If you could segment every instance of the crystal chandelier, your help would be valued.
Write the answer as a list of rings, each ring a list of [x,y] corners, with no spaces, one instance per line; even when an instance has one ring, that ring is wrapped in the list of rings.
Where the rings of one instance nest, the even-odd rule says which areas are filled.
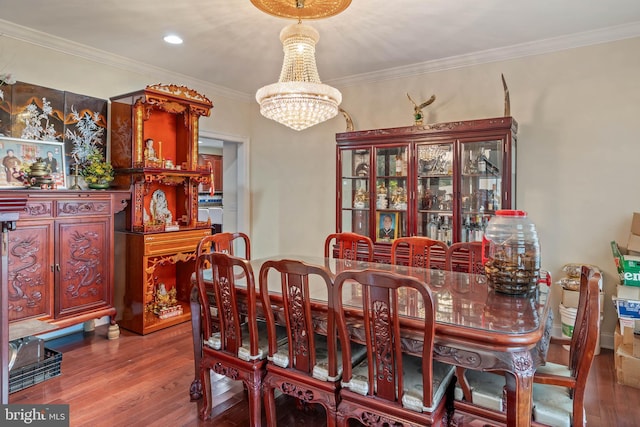
[[[315,60],[315,45],[319,38],[319,34],[313,27],[300,23],[286,26],[280,33],[280,39],[283,45],[284,55],[284,61],[278,83],[265,86],[258,90],[255,97],[260,106],[260,111],[263,116],[276,121],[295,130],[301,130],[335,117],[338,113],[338,106],[343,98],[337,89],[321,83],[318,73]]]
[[[260,106],[260,111],[263,116],[276,121],[295,130],[302,130],[337,116],[343,95],[336,89],[320,82],[315,59],[315,46],[319,39],[319,33],[312,27],[301,22],[302,19],[315,19],[324,18],[338,14],[349,6],[352,0],[307,0],[306,5],[304,0],[250,0],[256,7],[264,12],[274,16],[298,19],[298,23],[287,26],[280,32],[280,39],[283,45],[284,59],[279,82],[260,88],[256,94],[256,99]]]

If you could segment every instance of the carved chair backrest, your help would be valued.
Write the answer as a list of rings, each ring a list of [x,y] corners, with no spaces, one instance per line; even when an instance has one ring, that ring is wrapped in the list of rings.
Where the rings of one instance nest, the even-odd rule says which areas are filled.
[[[337,340],[335,330],[335,317],[332,302],[332,281],[330,275],[324,268],[312,265],[296,260],[280,260],[278,261],[268,261],[263,264],[260,271],[259,282],[261,296],[263,307],[272,307],[279,302],[269,294],[269,275],[279,274],[279,280],[281,296],[282,314],[284,318],[279,321],[286,323],[288,346],[288,368],[296,370],[311,376],[316,362],[315,334],[309,285],[310,280],[322,280],[326,286],[328,295],[327,320],[327,334],[328,368],[329,376],[335,376],[337,371],[336,352]],[[269,347],[269,358],[273,357],[278,351],[278,342],[276,332],[276,320],[273,310],[264,310],[267,324]]]
[[[351,260],[356,260],[373,261],[374,250],[374,246],[372,241],[369,237],[355,233],[348,232],[330,234],[325,240],[324,253],[325,258],[332,257],[334,252],[332,245],[333,241],[337,250],[336,258]]]
[[[343,287],[345,283],[351,286],[355,281],[362,286],[361,298],[363,317],[363,324],[369,371],[368,380],[368,394],[393,402],[401,402],[404,389],[403,365],[399,313],[399,303],[410,294],[414,294],[416,301],[422,300],[424,307],[423,345],[421,363],[423,379],[423,403],[425,407],[431,407],[433,390],[432,379],[432,360],[435,330],[435,313],[431,292],[426,284],[417,279],[379,270],[346,271],[338,274],[334,282],[334,292],[337,330],[341,345],[343,361],[343,384],[352,380],[351,355],[351,348],[348,344],[351,338],[343,303]],[[353,298],[351,292],[347,292],[349,298]]]
[[[482,242],[457,242],[449,246],[446,256],[446,264],[445,269],[449,271],[457,271],[474,274],[485,274],[484,266],[482,262]]]
[[[201,309],[202,323],[202,334],[206,342],[213,334],[212,317],[210,305],[217,306],[216,323],[220,333],[221,346],[220,350],[235,356],[243,345],[249,343],[250,354],[254,356],[258,354],[258,335],[256,311],[256,295],[254,275],[251,265],[247,260],[218,252],[212,252],[199,255],[196,261],[196,282]],[[246,301],[246,307],[240,305],[236,287],[236,280],[237,276],[242,276],[245,283],[247,296]],[[244,333],[240,325],[247,321],[249,336]],[[215,300],[212,305],[210,300],[212,296]]]
[[[447,244],[441,241],[421,236],[414,236],[410,237],[401,237],[394,240],[391,247],[391,264],[397,264],[402,263],[410,266],[435,269],[442,269],[448,247]],[[406,250],[408,254],[405,262],[401,252]],[[439,262],[435,262],[435,258],[439,258]]]
[[[599,294],[599,289],[600,273],[587,266],[583,266],[581,270],[580,291],[579,300],[575,323],[571,341],[569,359],[569,368],[572,374],[576,379],[576,389],[580,386],[584,390],[597,345],[597,340],[599,333],[600,301]]]
[[[238,249],[242,249],[242,245],[244,248],[244,259],[251,260],[250,247],[250,239],[245,233],[239,232],[223,232],[204,237],[199,243],[197,249],[198,254],[209,251],[212,251],[224,253],[235,256],[234,246]]]

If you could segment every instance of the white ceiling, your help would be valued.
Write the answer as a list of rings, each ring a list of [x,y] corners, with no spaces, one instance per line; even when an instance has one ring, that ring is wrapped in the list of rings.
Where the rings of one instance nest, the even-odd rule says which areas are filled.
[[[343,14],[309,23],[321,32],[316,55],[320,77],[323,82],[339,86],[366,79],[370,80],[525,55],[626,38],[640,36],[640,0],[353,0],[351,5]],[[282,48],[279,38],[280,29],[294,21],[272,17],[258,10],[247,0],[19,0],[0,0],[0,33],[4,36],[17,38],[107,62],[144,64],[219,86],[239,95],[252,97],[257,89],[278,79],[282,62]],[[180,34],[185,44],[178,46],[168,45],[161,39],[168,33]],[[0,72],[3,65],[0,50]]]

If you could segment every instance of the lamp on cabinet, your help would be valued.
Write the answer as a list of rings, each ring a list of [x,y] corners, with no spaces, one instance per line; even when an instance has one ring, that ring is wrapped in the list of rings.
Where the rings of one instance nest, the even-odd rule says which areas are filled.
[[[260,88],[255,95],[262,115],[295,130],[302,130],[337,116],[343,95],[336,89],[320,82],[315,59],[315,46],[319,39],[319,32],[312,27],[301,22],[302,19],[315,19],[328,17],[340,13],[349,6],[352,0],[341,0],[318,2],[312,2],[306,7],[304,0],[250,0],[258,9],[275,16],[299,19],[298,23],[287,26],[280,32],[280,39],[283,45],[284,59],[279,81]]]

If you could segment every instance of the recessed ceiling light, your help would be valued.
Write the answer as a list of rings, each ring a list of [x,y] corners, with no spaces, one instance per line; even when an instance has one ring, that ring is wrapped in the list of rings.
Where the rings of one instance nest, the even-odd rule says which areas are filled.
[[[184,42],[183,41],[179,36],[175,35],[168,35],[164,37],[164,41],[170,44],[181,44]]]

